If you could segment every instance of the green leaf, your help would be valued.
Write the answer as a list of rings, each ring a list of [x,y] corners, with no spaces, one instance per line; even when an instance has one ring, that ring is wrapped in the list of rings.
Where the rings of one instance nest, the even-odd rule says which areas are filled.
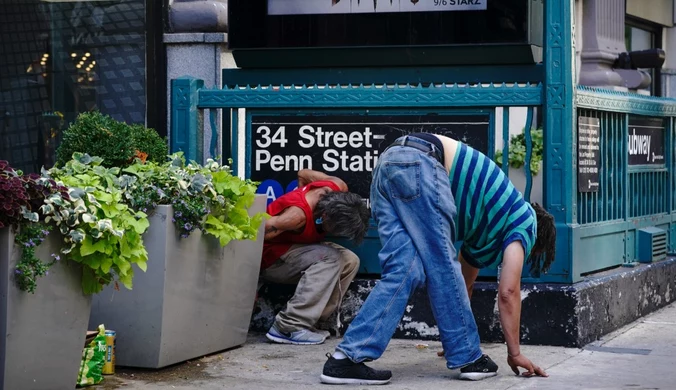
[[[130,258],[132,255],[131,249],[127,241],[128,240],[122,240],[119,247],[120,249],[120,256],[126,258]]]
[[[137,261],[136,264],[143,272],[146,272],[147,270],[147,262],[145,261]]]
[[[77,229],[69,232],[69,235],[73,241],[73,242],[77,243],[81,243],[85,238],[86,236],[85,232],[81,229]]]
[[[102,192],[99,192],[95,195],[97,200],[100,202],[109,203],[113,202],[113,195],[105,192],[100,191]]]
[[[113,261],[111,257],[104,257],[101,262],[101,271],[106,272],[104,273],[109,273],[113,264]]]
[[[85,193],[86,192],[82,189],[78,188],[71,188],[69,191],[69,195],[73,200],[77,199],[81,199],[84,197]]]
[[[82,272],[82,288],[84,293],[88,295],[95,294],[102,291],[103,287],[99,282],[93,270],[85,267],[83,267]]]
[[[133,284],[133,271],[131,271],[126,275],[120,275],[119,278],[120,282],[129,290],[132,290]]]
[[[142,234],[147,230],[149,226],[149,222],[147,218],[141,218],[137,220],[135,218],[129,221],[128,222],[129,226],[133,228],[138,234]]]
[[[39,221],[39,217],[38,213],[27,211],[29,210],[22,206],[23,212],[22,211],[22,216],[26,219],[31,222],[36,223]]]
[[[80,255],[84,257],[92,254],[98,252],[105,253],[107,248],[107,242],[103,240],[98,240],[95,243],[91,237],[87,236],[82,242],[80,248]]]
[[[119,256],[115,254],[113,254],[113,259],[112,257],[113,263],[117,266],[118,270],[118,273],[120,276],[127,275],[130,270],[131,270],[131,266],[129,262]]]
[[[97,217],[93,215],[88,213],[84,213],[83,215],[82,213],[82,219],[84,223],[93,223],[97,221]]]

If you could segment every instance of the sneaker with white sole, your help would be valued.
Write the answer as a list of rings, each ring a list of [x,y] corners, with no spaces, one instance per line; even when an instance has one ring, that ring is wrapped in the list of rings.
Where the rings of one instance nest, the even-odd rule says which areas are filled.
[[[318,333],[305,329],[289,333],[280,331],[274,323],[266,335],[267,338],[273,342],[285,344],[304,345],[316,345],[324,343],[328,335]]]
[[[461,367],[460,379],[476,381],[482,380],[487,378],[492,377],[497,375],[498,367],[496,363],[492,361],[492,360],[489,356],[484,354],[481,358],[478,359],[472,363],[462,368]]]
[[[312,328],[311,331],[320,335],[325,336],[325,339],[327,339],[331,337],[331,333],[327,330]]]
[[[323,372],[320,378],[321,382],[325,384],[332,384],[336,385],[341,384],[372,385],[383,385],[390,382],[392,375],[391,371],[387,370],[376,370],[367,366],[363,363],[353,363],[349,358],[339,359],[335,359],[329,354],[327,354],[328,359],[323,368]]]

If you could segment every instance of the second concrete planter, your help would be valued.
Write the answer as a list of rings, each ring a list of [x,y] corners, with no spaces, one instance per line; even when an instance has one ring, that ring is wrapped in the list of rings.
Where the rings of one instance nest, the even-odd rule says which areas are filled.
[[[261,260],[264,226],[260,228],[257,240],[233,241],[223,249],[214,237],[202,235],[198,230],[182,240],[172,221],[173,212],[170,206],[159,206],[150,218],[150,227],[143,237],[149,256],[147,272],[135,272],[133,290],[116,291],[110,286],[94,297],[90,326],[91,330],[100,323],[117,332],[116,365],[156,369],[240,345],[245,342],[254,302]],[[265,196],[257,196],[251,214],[265,211],[266,201]]]
[[[64,260],[53,265],[50,269],[48,275],[38,280],[35,294],[25,292],[16,287],[14,272],[21,255],[21,250],[14,242],[14,233],[8,228],[2,228],[0,232],[0,338],[0,389],[10,390],[19,389],[32,390],[75,389],[84,346],[91,305],[91,297],[83,294],[81,283],[82,269],[78,264]],[[59,251],[61,244],[59,236],[53,232],[36,250],[36,256],[46,262],[51,261],[51,254]]]

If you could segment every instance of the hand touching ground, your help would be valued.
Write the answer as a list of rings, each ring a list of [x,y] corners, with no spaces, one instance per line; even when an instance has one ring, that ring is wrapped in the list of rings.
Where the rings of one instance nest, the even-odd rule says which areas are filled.
[[[520,375],[527,377],[536,376],[548,377],[548,374],[541,368],[530,361],[527,357],[522,354],[517,354],[519,355],[513,357],[509,355],[507,360],[508,364],[516,375],[519,375],[520,373],[519,367],[527,370]]]

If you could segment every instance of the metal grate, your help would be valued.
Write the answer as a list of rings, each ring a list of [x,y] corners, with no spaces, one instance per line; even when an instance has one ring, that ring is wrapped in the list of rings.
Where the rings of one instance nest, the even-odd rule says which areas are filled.
[[[668,250],[667,233],[665,230],[654,227],[646,227],[648,228],[639,229],[638,232],[639,239],[638,246],[638,259],[640,262],[647,263],[658,261],[666,259]]]
[[[659,234],[653,235],[653,261],[664,260],[667,256],[667,235],[665,231]]]
[[[668,190],[669,174],[666,168],[657,170],[642,172],[629,172],[628,192],[629,204],[629,217],[635,217],[646,216],[664,213],[668,211]]]

